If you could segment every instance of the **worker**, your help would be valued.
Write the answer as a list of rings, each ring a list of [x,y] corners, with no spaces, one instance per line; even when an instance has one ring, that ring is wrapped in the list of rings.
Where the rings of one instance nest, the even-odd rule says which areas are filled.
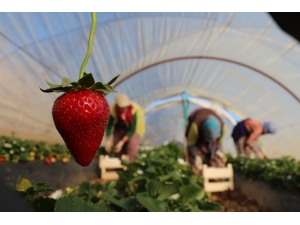
[[[110,116],[108,124],[106,130],[105,148],[106,152],[111,153],[112,150],[115,157],[121,158],[121,155],[128,155],[129,162],[133,162],[138,152],[141,139],[143,136],[146,128],[144,114],[142,107],[136,103],[130,100],[126,94],[118,94],[115,100],[115,104],[112,105],[110,109]]]
[[[231,136],[233,139],[236,148],[237,154],[238,155],[240,155],[250,157],[252,152],[256,154],[258,158],[262,159],[266,159],[267,158],[265,154],[261,151],[259,149],[255,144],[255,142],[261,135],[268,134],[272,134],[276,133],[276,129],[274,124],[271,122],[262,122],[262,123],[254,119],[248,118],[237,123],[234,128],[232,132]]]
[[[202,170],[202,164],[207,164],[208,166],[219,167],[225,167],[226,157],[222,148],[222,139],[224,136],[226,130],[226,126],[218,114],[214,111],[210,109],[206,108],[201,108],[195,110],[189,115],[185,133],[185,135],[187,142],[187,154],[186,161],[192,166],[192,170],[197,174],[200,174]]]

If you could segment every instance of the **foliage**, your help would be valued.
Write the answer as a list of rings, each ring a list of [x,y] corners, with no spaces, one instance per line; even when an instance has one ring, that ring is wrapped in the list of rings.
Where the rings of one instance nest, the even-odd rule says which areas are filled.
[[[16,182],[16,185],[11,184],[7,184],[10,188],[15,190],[20,193],[20,194],[24,199],[32,208],[33,210],[43,212],[53,212],[54,210],[55,199],[47,198],[42,198],[44,197],[37,195],[41,192],[50,191],[54,191],[48,184],[44,183],[37,183],[33,186],[28,179],[19,177]]]
[[[76,195],[69,194],[69,195],[64,197],[57,200],[52,198],[46,197],[39,195],[41,192],[45,192],[54,191],[48,184],[44,183],[37,183],[33,186],[28,179],[19,177],[15,185],[11,184],[7,184],[7,186],[14,190],[18,192],[34,211],[39,212],[109,212],[109,210],[103,206],[94,203],[90,201],[85,201],[81,199]]]
[[[78,188],[71,187],[67,187],[65,193],[57,200],[48,198],[38,197],[36,195],[38,191],[50,190],[50,187],[43,183],[38,183],[33,187],[28,180],[24,179],[18,181],[15,189],[22,194],[25,199],[33,206],[36,211],[57,211],[64,212],[89,211],[93,212],[98,211],[104,212],[108,211],[123,212],[192,212],[215,211],[222,208],[219,204],[209,201],[208,194],[203,191],[203,178],[198,176],[194,175],[189,166],[183,162],[184,153],[182,148],[174,144],[169,144],[150,151],[140,151],[132,164],[122,160],[127,169],[118,172],[120,178],[116,181],[110,181],[102,184],[98,183],[83,182]],[[43,207],[47,202],[48,208]],[[35,190],[34,194],[28,190]]]
[[[234,158],[229,153],[227,156],[227,162],[232,164],[235,172],[239,174],[244,178],[251,180],[249,181],[259,180],[264,181],[268,183],[273,187],[277,189],[290,191],[295,194],[300,194],[300,163],[294,159],[288,156],[285,156],[278,159],[271,159],[265,160],[251,159],[246,157],[240,156]]]
[[[104,205],[113,211],[142,212],[150,211],[151,212],[180,212],[203,211],[213,211],[222,209],[219,204],[210,202],[208,197],[203,189],[203,178],[195,175],[185,163],[182,163],[184,155],[183,149],[174,144],[169,144],[150,151],[140,151],[133,163],[129,163],[123,160],[122,162],[126,167],[126,171],[119,171],[119,180],[106,182],[105,184],[90,184],[86,182],[82,183],[77,191],[77,195],[82,199],[92,201],[98,204]]]
[[[42,160],[46,162],[48,161],[52,163],[58,160],[62,160],[64,162],[68,162],[71,156],[65,145],[59,144],[49,144],[45,142],[41,141],[37,141],[27,140],[16,138],[13,133],[11,137],[4,136],[0,136],[0,153],[1,161],[9,161],[14,163],[31,161],[38,160]]]
[[[66,196],[57,200],[57,203],[56,201],[54,212],[110,212],[108,209],[98,204],[95,204],[89,201],[85,201],[81,199],[77,196],[76,195],[72,195],[70,196]]]

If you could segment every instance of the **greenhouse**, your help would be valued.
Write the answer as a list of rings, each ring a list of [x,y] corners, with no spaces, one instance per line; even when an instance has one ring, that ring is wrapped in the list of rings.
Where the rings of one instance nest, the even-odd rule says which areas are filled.
[[[31,211],[49,211],[138,212],[266,211],[300,211],[300,206],[300,121],[300,49],[299,40],[283,30],[268,12],[139,12],[134,13],[122,12],[73,13],[69,12],[1,12],[0,17],[0,109],[0,175],[5,183],[12,183],[14,187],[31,205]],[[143,134],[134,140],[121,138],[120,152],[108,153],[106,147],[108,142],[115,147],[116,142],[108,139],[113,116],[111,110],[105,117],[104,109],[96,115],[106,118],[104,123],[94,119],[94,127],[89,128],[80,137],[94,137],[96,147],[89,162],[77,158],[88,155],[84,150],[94,144],[78,141],[79,135],[71,134],[61,135],[70,124],[85,127],[87,119],[81,114],[85,123],[78,124],[63,106],[55,101],[65,93],[70,93],[79,87],[97,93],[106,99],[109,107],[119,107],[117,101],[120,93],[131,101],[138,128],[139,112],[143,112],[145,124]],[[186,129],[196,109],[209,109],[216,113],[226,128],[222,138],[222,148],[227,160],[223,169],[230,164],[233,168],[228,182],[233,185],[230,190],[210,191],[203,186],[206,179],[203,173],[195,174],[186,156],[188,147]],[[261,123],[270,122],[276,127],[276,133],[261,135],[254,141],[266,158],[262,160],[252,154],[248,157],[239,154],[232,136],[233,129],[248,117]],[[105,169],[101,163],[106,159],[117,160],[120,168],[114,173],[116,179],[103,179]],[[256,206],[245,208],[233,208],[223,203],[238,192],[244,194],[231,201]],[[125,158],[121,158],[126,141],[133,146],[138,140],[138,153],[125,153]],[[265,193],[264,200],[251,194],[259,190]],[[93,132],[103,126],[105,132],[94,136]],[[73,209],[68,208],[69,201],[81,206]],[[65,143],[76,138],[79,144]],[[66,122],[55,122],[61,117]],[[64,173],[56,175],[64,167]],[[111,130],[113,138],[118,135]],[[47,203],[42,207],[41,199]],[[43,177],[40,171],[47,171]],[[52,93],[44,93],[45,89]]]

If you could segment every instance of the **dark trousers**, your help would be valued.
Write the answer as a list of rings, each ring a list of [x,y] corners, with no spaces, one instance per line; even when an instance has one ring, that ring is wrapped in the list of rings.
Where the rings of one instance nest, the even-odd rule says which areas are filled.
[[[134,134],[123,146],[120,152],[118,153],[114,153],[114,156],[118,158],[122,157],[120,156],[123,155],[128,155],[129,158],[129,162],[133,162],[138,152],[140,143],[140,136],[136,133],[134,133]],[[113,146],[114,146],[124,137],[128,130],[129,129],[124,128],[116,127],[114,128],[113,139]]]

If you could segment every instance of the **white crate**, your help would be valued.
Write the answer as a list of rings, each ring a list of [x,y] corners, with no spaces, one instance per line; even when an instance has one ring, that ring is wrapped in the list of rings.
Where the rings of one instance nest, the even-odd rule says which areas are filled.
[[[204,188],[205,192],[217,192],[230,190],[234,190],[234,174],[232,164],[228,163],[226,168],[220,168],[208,167],[205,163],[203,166]],[[208,181],[211,179],[216,179],[214,180],[223,179],[229,179],[229,181],[218,181],[212,182]]]
[[[115,158],[107,156],[100,155],[99,160],[99,165],[101,172],[101,179],[106,180],[117,180],[119,177],[116,171],[107,171],[107,169],[126,169],[126,167],[121,164],[121,160],[119,158]],[[128,162],[128,157],[127,155],[123,155],[121,156],[122,160],[127,160]]]

